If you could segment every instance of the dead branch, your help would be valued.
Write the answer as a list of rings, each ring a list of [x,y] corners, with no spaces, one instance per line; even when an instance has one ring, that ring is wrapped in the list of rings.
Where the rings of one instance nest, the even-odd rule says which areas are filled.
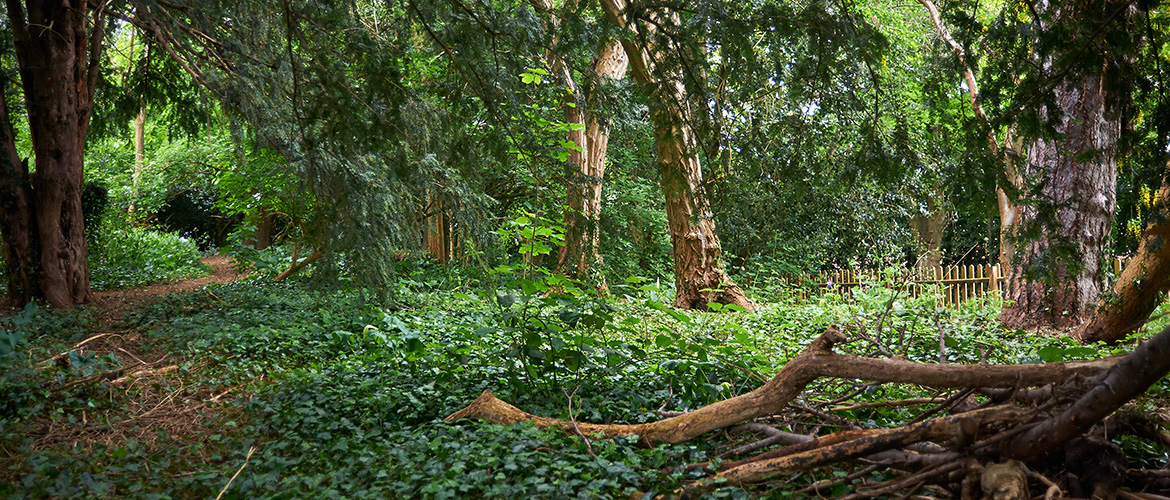
[[[682,442],[712,431],[764,416],[779,413],[801,393],[808,384],[820,377],[850,378],[882,382],[896,382],[949,388],[986,387],[1004,388],[1042,385],[1078,376],[1092,376],[1115,364],[1118,358],[1089,361],[1027,365],[996,365],[922,364],[896,358],[878,359],[833,354],[832,346],[847,339],[838,328],[830,328],[787,364],[766,384],[750,392],[674,417],[650,423],[603,425],[577,422],[579,429],[586,434],[607,437],[638,435],[644,445]],[[573,428],[571,422],[529,414],[497,398],[486,389],[482,395],[465,408],[447,417],[444,421],[451,422],[466,418],[476,418],[499,424],[532,422],[539,427],[557,427],[570,432]]]
[[[913,398],[911,399],[899,400],[879,401],[863,403],[859,403],[841,407],[831,408],[830,411],[835,412],[840,412],[874,408],[900,407],[905,406],[913,406],[933,404],[941,401],[937,398]]]
[[[693,484],[692,488],[709,486],[722,479],[732,484],[749,484],[762,482],[783,473],[798,471],[860,457],[887,450],[897,449],[921,441],[959,441],[962,435],[970,433],[972,428],[979,429],[993,423],[1008,424],[1024,422],[1033,416],[1033,411],[1004,405],[926,421],[897,428],[866,431],[854,439],[849,439],[793,454],[776,458],[749,462]]]
[[[1072,438],[1085,433],[1088,429],[1143,392],[1155,382],[1170,373],[1170,327],[1168,327],[1090,381],[1091,389],[1066,409],[1027,431],[1006,444],[1002,451],[1006,456],[1023,459],[1035,458],[1044,454]]]
[[[101,333],[85,339],[75,344],[73,348],[67,351],[55,355],[48,359],[37,364],[41,368],[46,368],[50,366],[55,366],[67,369],[70,365],[69,353],[74,351],[93,341],[112,335],[112,333]]]
[[[843,497],[838,500],[860,500],[899,491],[905,488],[910,487],[941,475],[948,474],[964,467],[965,463],[957,461],[942,465],[893,481],[889,482],[882,486],[862,492],[857,492]]]
[[[128,375],[120,377],[109,382],[110,387],[121,387],[134,379],[157,376],[180,369],[178,365],[170,365],[162,368],[140,370]]]

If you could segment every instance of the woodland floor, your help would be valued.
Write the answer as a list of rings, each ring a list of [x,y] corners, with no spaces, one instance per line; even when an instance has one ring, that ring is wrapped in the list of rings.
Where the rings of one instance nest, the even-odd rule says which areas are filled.
[[[100,332],[104,332],[119,322],[130,312],[146,304],[157,301],[159,297],[169,294],[194,290],[213,283],[227,283],[246,277],[247,273],[237,271],[234,267],[231,258],[221,255],[214,255],[200,260],[211,268],[209,274],[201,277],[152,284],[143,287],[96,292],[92,303],[88,305],[100,322]]]
[[[82,447],[97,444],[109,445],[131,439],[149,443],[155,440],[160,430],[172,436],[189,436],[202,434],[204,421],[218,411],[213,408],[232,397],[233,388],[195,391],[186,388],[184,372],[188,374],[199,370],[199,365],[180,367],[169,353],[153,348],[151,339],[145,337],[140,330],[124,323],[127,316],[171,294],[197,290],[210,284],[232,282],[246,277],[248,273],[237,271],[229,257],[217,255],[200,259],[211,268],[208,274],[200,277],[152,284],[142,287],[95,292],[93,301],[85,306],[93,333],[73,346],[73,352],[80,356],[92,355],[91,359],[111,356],[119,361],[120,368],[109,370],[98,369],[90,376],[63,384],[65,388],[97,378],[104,378],[111,388],[104,396],[112,402],[122,399],[122,403],[106,406],[92,414],[82,413],[80,422],[60,426],[54,419],[45,418],[37,433],[36,448],[48,448],[61,446]],[[69,364],[71,360],[63,353],[43,363]]]

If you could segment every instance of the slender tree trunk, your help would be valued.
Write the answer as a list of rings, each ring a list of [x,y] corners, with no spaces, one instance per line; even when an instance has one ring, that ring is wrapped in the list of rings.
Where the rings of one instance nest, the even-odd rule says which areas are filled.
[[[141,105],[133,123],[135,161],[132,174],[132,189],[133,197],[128,209],[132,214],[136,208],[136,202],[139,191],[139,184],[145,163],[145,119],[146,109],[145,105]]]
[[[1030,145],[1025,161],[1025,178],[1041,179],[1039,199],[1020,206],[1018,223],[1021,230],[1039,233],[1022,235],[1016,258],[1018,265],[1011,267],[1005,298],[1015,301],[1001,313],[1002,322],[1013,328],[1051,327],[1064,328],[1079,325],[1091,313],[1101,295],[1102,265],[1106,258],[1116,200],[1116,152],[1121,130],[1120,118],[1109,108],[1103,78],[1097,74],[1066,80],[1055,90],[1055,103],[1060,109],[1060,122],[1054,126],[1061,139],[1040,138]]]
[[[430,214],[427,219],[427,249],[429,254],[441,263],[446,264],[450,259],[449,222],[442,199],[439,195],[431,194]]]
[[[632,34],[621,41],[627,55],[635,78],[648,97],[651,121],[655,128],[654,133],[662,188],[664,192],[674,260],[676,280],[675,308],[708,310],[708,303],[735,304],[751,309],[756,307],[722,269],[720,244],[716,234],[713,215],[704,187],[701,165],[697,153],[697,144],[690,127],[689,110],[680,69],[664,69],[653,64],[654,57],[663,58],[673,51],[665,47],[654,46],[654,42],[640,41]],[[631,21],[626,18],[624,0],[601,0],[603,9],[612,22],[625,29],[631,29]],[[655,23],[646,23],[644,27],[653,33],[653,24],[678,23],[677,16],[668,14],[657,18]]]
[[[1151,313],[1165,300],[1165,293],[1170,290],[1170,246],[1166,236],[1170,233],[1170,163],[1157,195],[1157,200],[1138,250],[1118,278],[1112,291],[1105,293],[1090,319],[1073,333],[1074,337],[1085,343],[1100,341],[1117,342],[1144,325]]]
[[[989,118],[983,109],[977,81],[974,70],[969,62],[965,49],[951,36],[933,0],[919,0],[926,10],[941,37],[952,50],[963,69],[963,74],[972,110],[985,129],[989,151],[1000,168],[1003,178],[997,181],[996,192],[998,210],[1000,219],[999,242],[999,263],[1001,269],[1008,269],[1012,267],[1017,224],[1019,220],[1018,207],[1014,199],[1015,194],[1022,186],[1022,180],[1012,160],[1015,153],[1021,151],[1022,145],[1013,136],[1012,127],[1008,128],[1002,146]]]
[[[90,294],[86,243],[81,203],[84,145],[91,110],[94,84],[97,74],[105,16],[98,12],[91,17],[89,5],[84,1],[77,4],[60,1],[29,0],[25,7],[17,0],[6,0],[7,13],[13,32],[13,39],[27,108],[36,167],[30,181],[32,198],[27,198],[29,191],[21,189],[22,179],[5,179],[3,198],[6,205],[33,210],[35,214],[5,215],[3,232],[6,252],[12,252],[15,258],[6,260],[7,272],[18,276],[33,275],[36,281],[18,280],[9,291],[9,301],[16,305],[40,297],[55,307],[68,307],[88,301]],[[36,270],[20,269],[20,265],[31,261],[33,250],[38,250]],[[5,175],[21,176],[20,169],[8,165]],[[86,31],[91,20],[94,26],[92,32]],[[23,197],[29,204],[21,206],[19,201]],[[4,124],[11,131],[11,122]]]
[[[579,147],[582,151],[573,151],[568,162],[577,166],[567,192],[566,228],[565,243],[558,256],[558,269],[566,274],[581,278],[585,277],[590,266],[601,262],[600,247],[600,224],[602,191],[609,134],[609,125],[601,120],[591,105],[597,102],[597,95],[601,87],[601,81],[596,81],[590,88],[588,98],[571,106],[565,106],[565,119],[567,123],[581,124],[583,129],[568,132],[568,139]],[[591,68],[599,79],[616,80],[624,76],[628,67],[628,57],[618,42],[605,44],[599,52]],[[598,288],[606,288],[603,280]]]

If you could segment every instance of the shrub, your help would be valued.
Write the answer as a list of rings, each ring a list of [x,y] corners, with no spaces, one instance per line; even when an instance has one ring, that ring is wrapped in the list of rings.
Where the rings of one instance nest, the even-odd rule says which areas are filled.
[[[91,285],[96,289],[110,289],[130,287],[161,281],[198,276],[207,273],[207,266],[200,262],[200,253],[195,243],[176,234],[122,225],[116,225],[103,232],[102,245],[91,250],[90,257]]]

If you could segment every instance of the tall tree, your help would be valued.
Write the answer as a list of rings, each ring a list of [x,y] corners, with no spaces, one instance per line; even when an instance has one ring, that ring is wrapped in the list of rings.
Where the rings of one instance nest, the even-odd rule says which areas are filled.
[[[1036,44],[1041,74],[1056,82],[1048,98],[1038,108],[1038,119],[1052,131],[1029,142],[1022,174],[1033,186],[1019,209],[1019,243],[1004,297],[1012,301],[1001,313],[1001,321],[1014,328],[1049,326],[1064,328],[1078,325],[1090,315],[1100,297],[1103,284],[1103,263],[1107,260],[1116,200],[1117,156],[1126,96],[1125,84],[1119,84],[1116,68],[1125,68],[1133,42],[1118,44],[1114,37],[1125,39],[1134,6],[1123,2],[1088,1],[1082,4],[1040,5],[1034,22],[1051,34]],[[1071,46],[1056,48],[1045,45],[1058,38]]]
[[[747,308],[755,308],[753,304],[725,272],[721,261],[722,253],[703,179],[702,171],[681,67],[665,60],[669,54],[685,53],[685,48],[670,46],[674,41],[659,31],[661,26],[678,26],[680,17],[673,11],[642,11],[642,18],[634,18],[627,13],[625,0],[601,0],[602,7],[611,22],[631,33],[620,41],[629,59],[633,75],[648,99],[657,152],[661,186],[664,194],[671,237],[676,281],[675,307],[686,309],[707,309],[709,303],[735,304]]]
[[[599,114],[596,107],[606,82],[623,78],[628,68],[628,57],[618,42],[606,42],[599,51],[590,66],[590,74],[596,77],[585,90],[575,83],[568,69],[563,70],[573,92],[573,100],[564,104],[565,121],[579,126],[568,133],[568,139],[577,145],[567,160],[576,167],[567,186],[567,207],[565,217],[565,243],[558,254],[558,269],[568,274],[583,278],[590,266],[600,262],[600,227],[602,188],[609,137],[609,125]]]
[[[31,172],[16,152],[11,114],[8,105],[8,84],[3,81],[3,108],[0,112],[0,135],[5,153],[0,161],[0,205],[3,209],[3,251],[8,281],[8,303],[13,306],[40,298],[57,307],[68,307],[88,301],[90,294],[85,233],[81,202],[84,150],[107,21],[107,3],[72,2],[63,0],[7,0],[5,4],[24,97],[33,149],[35,169]]]

